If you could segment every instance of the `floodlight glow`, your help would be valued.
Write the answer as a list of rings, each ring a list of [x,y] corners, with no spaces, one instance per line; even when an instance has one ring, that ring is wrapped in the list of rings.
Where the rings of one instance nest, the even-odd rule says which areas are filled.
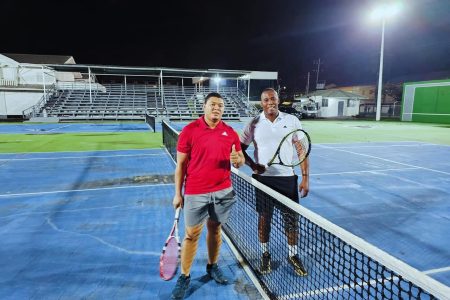
[[[392,2],[390,3],[386,3],[382,4],[374,9],[371,13],[371,19],[375,20],[386,19],[390,18],[396,15],[401,11],[403,6],[401,2]]]
[[[214,81],[217,83],[215,84],[219,84],[221,80],[220,76],[216,76],[214,79]]]

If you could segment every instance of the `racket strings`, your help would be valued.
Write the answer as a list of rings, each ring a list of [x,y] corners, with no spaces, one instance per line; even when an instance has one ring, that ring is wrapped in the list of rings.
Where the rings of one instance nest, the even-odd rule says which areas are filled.
[[[293,145],[297,156],[296,160],[299,159],[297,160],[303,161],[308,153],[309,144],[306,140],[306,142],[303,140],[296,140],[298,141],[294,141]]]
[[[311,145],[309,135],[304,131],[300,129],[291,132],[284,137],[281,142],[273,158],[269,161],[268,166],[276,164],[293,167],[298,165],[306,159],[309,155]]]

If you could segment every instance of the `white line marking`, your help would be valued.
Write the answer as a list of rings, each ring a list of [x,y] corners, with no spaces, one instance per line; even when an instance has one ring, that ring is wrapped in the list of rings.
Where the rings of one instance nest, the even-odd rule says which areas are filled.
[[[237,249],[231,241],[231,240],[226,234],[223,230],[222,235],[224,238],[231,251],[235,256],[240,265],[248,276],[250,280],[255,286],[264,300],[269,300],[270,298],[267,294],[263,287],[261,285],[259,281],[249,265],[245,262],[244,258],[242,257]]]
[[[63,233],[67,233],[72,234],[79,235],[92,238],[103,244],[120,252],[123,252],[129,254],[137,255],[154,256],[159,256],[160,254],[159,252],[147,251],[143,251],[129,250],[112,244],[98,237],[91,235],[92,234],[81,233],[70,231],[64,230],[57,227],[50,219],[51,218],[46,218],[47,223],[56,231]]]
[[[5,153],[1,153],[0,155],[13,155],[34,154],[39,154],[37,153],[43,154],[50,153],[48,154],[63,153],[85,153],[108,152],[112,152],[133,151],[153,151],[157,150],[159,151],[163,151],[163,149],[155,148],[144,148],[142,149],[130,149],[102,150],[90,150],[70,151],[61,151],[41,152],[19,152]]]
[[[52,213],[76,213],[84,211],[104,210],[109,209],[125,208],[129,208],[133,209],[137,206],[125,205],[116,205],[114,206],[105,206],[97,207],[85,208],[71,209],[52,211]],[[37,215],[48,214],[51,212],[47,211],[32,211],[34,212],[29,212],[19,213],[2,216],[1,215],[0,219],[12,218],[13,217],[26,216]]]
[[[445,116],[450,116],[450,114],[434,113],[402,113],[405,115],[430,115]]]
[[[45,132],[49,132],[60,129],[68,127],[73,125],[74,124],[70,124],[68,125],[57,127],[49,130],[43,131]]]
[[[340,290],[344,290],[355,289],[356,287],[369,286],[375,286],[380,283],[384,285],[384,282],[390,282],[391,280],[397,282],[399,278],[396,276],[388,278],[380,279],[373,279],[368,282],[357,282],[338,286],[334,286],[320,289],[293,294],[290,294],[279,297],[279,299],[290,299],[308,296],[326,294],[330,293],[334,293]]]
[[[428,271],[423,271],[424,274],[433,274],[445,272],[449,272],[450,270],[450,265],[449,267],[445,267],[436,269],[426,270]]]
[[[81,192],[97,191],[102,190],[124,189],[141,188],[155,187],[162,186],[171,186],[175,184],[171,183],[169,184],[155,184],[139,185],[125,186],[109,187],[101,188],[85,189],[63,190],[58,191],[38,192],[25,193],[9,194],[0,194],[0,197],[8,197],[23,196],[38,195],[55,194],[60,193]]]
[[[332,150],[344,152],[349,153],[356,155],[372,158],[381,160],[396,164],[402,165],[404,166],[426,170],[443,174],[450,175],[450,173],[449,172],[441,171],[423,167],[413,165],[404,163],[398,162],[392,160],[374,156],[366,154],[363,154],[347,150],[339,149],[322,145],[317,145],[320,147],[322,147],[328,149],[332,149]]]
[[[159,153],[161,154],[144,154],[114,155],[93,156],[74,156],[58,157],[54,157],[34,158],[18,158],[4,159],[0,159],[0,161],[20,161],[41,160],[50,160],[69,159],[73,159],[94,158],[101,158],[122,157],[129,157],[150,156],[167,156],[163,153]]]
[[[395,147],[415,147],[432,146],[436,146],[432,144],[426,144],[408,145],[400,145],[390,144],[388,145],[377,145],[359,146],[337,146],[333,147],[333,149],[337,148],[341,149],[352,148],[378,148]]]
[[[400,168],[380,169],[369,170],[355,171],[338,172],[332,173],[311,173],[310,176],[322,176],[333,175],[350,174],[369,173],[373,173],[389,171],[401,171],[408,170],[421,169],[418,167],[410,167],[408,168]]]

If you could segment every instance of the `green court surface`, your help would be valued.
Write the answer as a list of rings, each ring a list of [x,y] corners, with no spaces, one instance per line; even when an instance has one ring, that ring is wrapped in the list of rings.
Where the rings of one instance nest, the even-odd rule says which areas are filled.
[[[313,143],[334,143],[410,141],[450,145],[450,125],[446,124],[416,123],[393,121],[377,121],[345,120],[340,121],[332,120],[302,120],[303,127],[310,133]],[[162,144],[162,137],[160,132],[144,131],[146,132],[98,132],[27,134],[0,134],[0,153],[41,152],[80,151],[113,150],[160,148]],[[228,122],[240,133],[245,123]]]
[[[414,141],[428,143],[441,144],[450,145],[450,125],[446,124],[414,123],[408,122],[380,121],[382,122],[370,121],[349,120],[341,121],[308,120],[302,120],[303,127],[310,133],[313,143],[340,143],[363,142],[369,142]]]
[[[162,140],[161,133],[154,133],[150,132],[103,132],[81,133],[41,134],[4,134],[0,135],[0,153],[38,152],[80,151],[111,150],[145,149],[152,148],[159,148],[162,144]]]

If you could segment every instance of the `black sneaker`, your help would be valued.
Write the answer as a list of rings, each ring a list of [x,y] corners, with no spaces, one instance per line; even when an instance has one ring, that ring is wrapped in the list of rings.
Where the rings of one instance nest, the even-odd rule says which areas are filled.
[[[207,264],[207,268],[206,270],[208,275],[218,283],[221,284],[225,285],[228,283],[228,279],[224,276],[222,272],[219,268],[217,264]]]
[[[264,252],[261,259],[260,272],[262,274],[267,274],[271,272],[271,256],[269,252]]]
[[[302,262],[298,256],[299,255],[295,255],[288,258],[289,263],[293,266],[295,273],[300,276],[306,276],[307,274],[307,272]]]
[[[174,299],[179,300],[184,299],[185,294],[189,286],[190,280],[190,276],[186,276],[183,274],[181,274],[176,283],[175,287],[172,292],[171,299]]]

